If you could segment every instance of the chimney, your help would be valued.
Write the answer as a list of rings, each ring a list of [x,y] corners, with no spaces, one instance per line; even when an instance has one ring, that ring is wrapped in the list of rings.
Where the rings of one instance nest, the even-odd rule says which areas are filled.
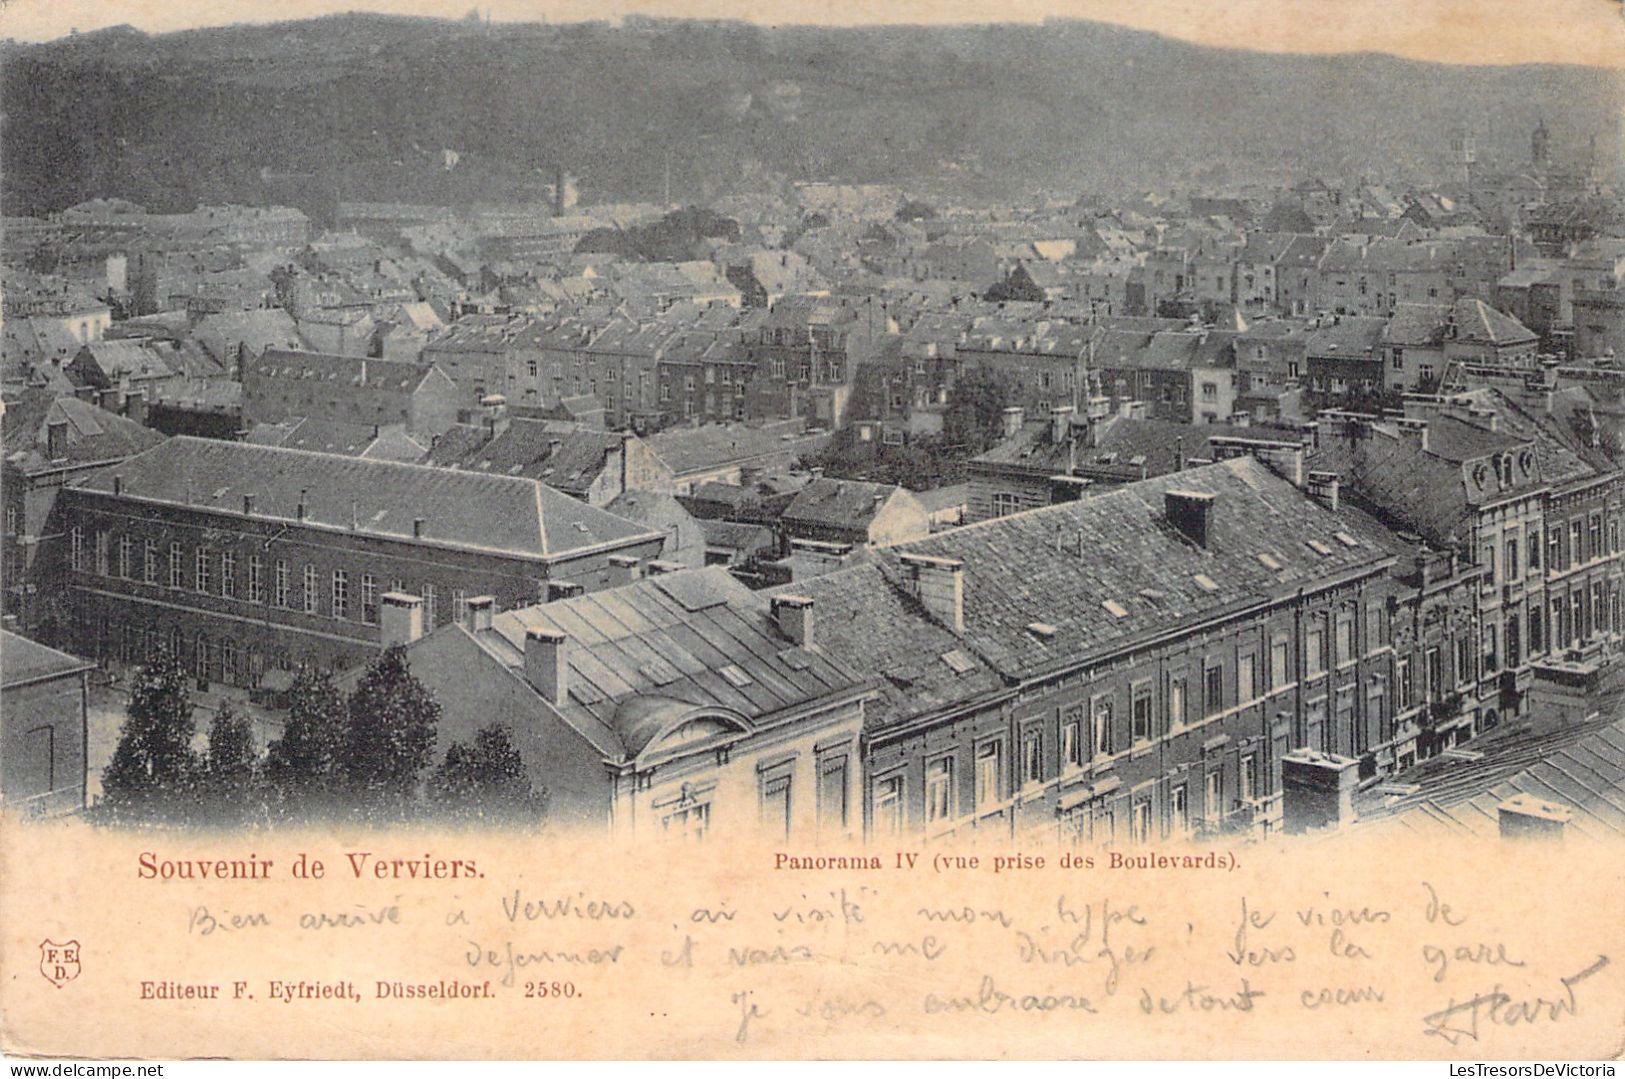
[[[1165,494],[1165,513],[1169,523],[1188,539],[1200,547],[1207,549],[1210,539],[1216,496],[1210,493],[1184,490],[1167,490]]]
[[[398,592],[387,592],[381,598],[379,617],[380,633],[380,644],[386,648],[395,645],[408,645],[422,637],[424,632],[423,601],[419,596]]]
[[[464,604],[464,625],[471,632],[482,632],[491,630],[495,611],[495,599],[487,594],[468,598]]]
[[[62,459],[66,456],[68,441],[68,423],[64,421],[52,421],[47,424],[47,457],[53,461]]]
[[[569,694],[568,636],[556,629],[531,627],[527,629],[524,646],[524,675],[527,682],[548,702],[555,705],[562,705]]]
[[[296,509],[296,520],[303,521],[307,518],[308,506],[307,501],[308,489],[301,489]]]
[[[145,425],[147,421],[147,412],[146,391],[143,389],[130,391],[126,396],[125,403],[125,415],[134,422]]]
[[[1025,415],[1022,406],[1012,406],[1004,409],[1002,418],[1003,424],[1002,432],[1005,439],[1013,438],[1020,430],[1024,423]]]
[[[1335,513],[1340,507],[1340,477],[1336,472],[1318,471],[1309,472],[1307,487],[1309,494]]]
[[[112,477],[112,493],[116,496],[121,495],[122,491],[122,474],[115,473]]]
[[[1353,795],[1358,779],[1358,762],[1353,759],[1302,748],[1281,757],[1283,830],[1289,834],[1299,834],[1328,827],[1335,828],[1352,822],[1354,818]]]
[[[1173,471],[1182,471],[1185,467],[1186,462],[1183,436],[1177,436],[1175,441],[1174,466]]]
[[[1052,444],[1058,445],[1064,443],[1070,438],[1071,430],[1071,419],[1075,409],[1071,406],[1055,406],[1050,409],[1050,439]]]
[[[252,493],[246,493],[242,496],[243,506],[243,514],[246,516],[252,516],[254,512],[256,495]]]
[[[546,602],[550,602],[574,598],[584,594],[584,587],[577,582],[557,581],[548,581],[547,585]]]
[[[814,602],[809,596],[782,594],[771,598],[771,609],[774,621],[781,633],[799,646],[810,649],[815,646],[813,612]]]
[[[627,584],[637,579],[639,561],[635,556],[625,555],[611,555],[608,560],[607,585],[613,587]]]
[[[413,520],[413,527],[412,532],[413,538],[418,539],[423,538],[426,521],[421,517],[415,517]]]
[[[914,554],[901,554],[899,558],[909,576],[907,584],[915,598],[942,624],[956,634],[964,633],[963,603],[964,591],[963,562],[959,560]]]
[[[1401,435],[1419,449],[1425,452],[1429,447],[1428,423],[1425,419],[1396,418],[1393,422]]]
[[[1503,840],[1561,842],[1573,812],[1566,806],[1536,798],[1528,794],[1520,793],[1498,805],[1499,834]]]
[[[646,576],[653,577],[681,571],[685,567],[680,563],[674,561],[654,559],[647,562],[645,566]]]

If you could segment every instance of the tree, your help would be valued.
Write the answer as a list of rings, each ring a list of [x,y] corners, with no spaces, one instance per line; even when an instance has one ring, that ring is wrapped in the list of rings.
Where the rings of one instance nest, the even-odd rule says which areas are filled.
[[[1036,285],[1023,268],[1019,267],[1008,275],[988,288],[983,294],[983,298],[990,302],[1042,302],[1047,298],[1044,290]]]
[[[335,809],[339,794],[338,760],[346,723],[345,701],[326,672],[309,666],[300,668],[290,689],[289,715],[281,737],[269,744],[266,766],[267,777],[279,794],[285,809],[301,812]]]
[[[545,808],[545,792],[539,792],[532,786],[521,755],[513,744],[507,726],[495,722],[477,732],[473,743],[453,742],[435,773],[430,786],[431,797],[444,814],[455,819],[517,823],[538,821]]]
[[[195,730],[186,672],[177,657],[164,648],[135,674],[117,749],[103,774],[104,812],[115,819],[178,815],[178,808],[185,801],[197,776],[199,763],[191,745]]]
[[[411,674],[403,645],[390,646],[367,668],[349,701],[348,718],[338,756],[339,770],[351,795],[365,810],[404,810],[417,791],[420,774],[429,763],[442,709],[422,683]]]
[[[208,747],[202,785],[205,815],[214,823],[239,822],[262,814],[264,810],[264,795],[259,774],[250,721],[236,713],[230,702],[222,703],[212,720],[208,732]]]
[[[1014,395],[1012,380],[991,368],[975,367],[962,372],[951,393],[943,418],[945,439],[951,444],[961,446],[967,455],[974,456],[983,452],[1002,439],[1004,410],[1011,405]]]

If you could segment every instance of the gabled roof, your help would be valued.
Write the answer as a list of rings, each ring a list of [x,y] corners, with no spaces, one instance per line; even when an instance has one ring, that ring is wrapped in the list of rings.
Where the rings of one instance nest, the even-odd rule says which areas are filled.
[[[1454,306],[1457,340],[1486,343],[1500,346],[1535,342],[1538,336],[1514,318],[1499,311],[1480,300],[1463,296]]]
[[[569,494],[583,496],[604,470],[609,454],[620,449],[624,436],[619,433],[580,427],[570,423],[542,420],[514,419],[494,437],[453,463],[436,453],[436,462],[463,469],[499,475],[522,476],[543,481]]]
[[[255,516],[294,522],[303,491],[307,523],[374,536],[411,539],[415,517],[425,519],[423,542],[534,559],[551,559],[605,544],[623,545],[650,538],[653,533],[532,480],[353,457],[182,436],[76,482],[72,486],[110,494],[115,474],[121,478],[123,497],[240,514],[244,495],[255,496]]]
[[[785,422],[758,426],[739,423],[713,424],[689,428],[671,428],[651,435],[648,440],[651,447],[678,475],[721,468],[736,463],[747,463],[765,456],[781,454],[799,455],[810,452],[822,446],[829,438],[828,433],[808,434],[798,422]]]
[[[51,397],[41,393],[29,392],[7,405],[3,419],[5,460],[28,475],[65,467],[82,466],[123,459],[164,442],[164,435],[135,422],[73,397]],[[54,461],[48,455],[48,430],[53,423],[66,424],[66,453]]]
[[[527,629],[552,629],[568,636],[569,695],[557,711],[610,761],[632,761],[662,735],[696,713],[719,710],[753,724],[833,698],[855,695],[864,683],[818,648],[800,648],[778,631],[766,596],[749,590],[721,568],[705,568],[655,576],[616,588],[497,614],[490,631],[474,634],[482,646],[506,665],[521,671]]]
[[[405,361],[269,348],[259,359],[246,365],[245,372],[264,378],[282,381],[302,381],[323,385],[324,392],[340,397],[364,389],[403,393],[415,392],[436,371],[433,366]]]
[[[0,630],[0,688],[10,688],[37,681],[74,674],[93,669],[95,664],[49,647],[27,638],[5,630]]]
[[[889,729],[911,718],[1000,690],[1004,683],[996,670],[964,647],[960,639],[930,618],[916,600],[902,593],[876,564],[860,564],[783,586],[773,592],[803,595],[813,599],[814,632],[821,651],[846,669],[870,681],[880,692],[880,698],[866,708],[865,727],[871,731]]]
[[[1364,542],[1344,543],[1338,518],[1251,458],[1240,458],[1116,488],[1096,496],[949,530],[931,538],[874,551],[894,581],[908,578],[901,559],[914,554],[960,560],[964,566],[964,642],[968,648],[1010,676],[1028,676],[1108,651],[1136,639],[1169,633],[1252,603],[1289,597],[1300,587],[1315,588],[1346,573],[1380,572],[1392,557]],[[1172,490],[1214,495],[1207,547],[1196,546],[1168,521],[1164,497]],[[1040,637],[1029,628],[1039,622],[1055,630]]]
[[[1383,344],[1406,346],[1437,346],[1443,343],[1447,335],[1447,327],[1451,309],[1449,305],[1400,302],[1396,305],[1382,336]]]
[[[899,495],[913,500],[901,487],[855,480],[820,478],[802,488],[786,508],[782,516],[785,523],[837,528],[865,532],[882,509]]]

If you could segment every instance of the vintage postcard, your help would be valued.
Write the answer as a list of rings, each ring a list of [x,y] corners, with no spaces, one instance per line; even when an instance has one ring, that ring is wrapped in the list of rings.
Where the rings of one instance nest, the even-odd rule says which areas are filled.
[[[1609,0],[1107,2],[780,3],[286,0],[282,4],[12,0],[0,7],[0,376],[5,451],[0,461],[0,1050],[10,1059],[1094,1058],[1595,1061],[1551,1074],[1613,1076],[1625,1031],[1625,22]]]

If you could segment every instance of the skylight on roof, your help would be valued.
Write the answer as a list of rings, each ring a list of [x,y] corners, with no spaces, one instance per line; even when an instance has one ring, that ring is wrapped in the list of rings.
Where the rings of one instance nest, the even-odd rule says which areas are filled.
[[[1102,602],[1102,607],[1116,618],[1122,618],[1128,616],[1128,610],[1115,600],[1108,599]]]
[[[1041,622],[1034,622],[1028,624],[1026,628],[1031,633],[1038,638],[1047,640],[1054,637],[1058,630],[1052,625]]]
[[[1346,532],[1340,531],[1334,534],[1338,540],[1346,546],[1351,548],[1360,546],[1360,542],[1357,538]]]
[[[1204,574],[1194,574],[1193,578],[1198,587],[1208,592],[1214,592],[1218,590],[1218,585],[1213,579]]]
[[[740,688],[754,684],[754,679],[737,665],[731,664],[720,667],[718,673],[727,681],[736,688]]]
[[[1323,556],[1331,556],[1335,551],[1327,544],[1317,539],[1311,539],[1306,541],[1308,546],[1317,553]]]
[[[956,649],[943,654],[940,659],[957,674],[964,674],[974,669],[974,661],[963,651]]]
[[[1257,555],[1258,561],[1268,569],[1275,571],[1279,571],[1283,569],[1282,563],[1272,555],[1266,552],[1262,552]]]

